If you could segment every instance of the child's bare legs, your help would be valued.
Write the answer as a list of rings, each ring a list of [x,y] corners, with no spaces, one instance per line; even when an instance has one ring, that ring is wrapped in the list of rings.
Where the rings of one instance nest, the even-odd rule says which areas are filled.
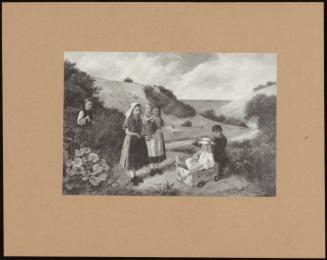
[[[129,169],[129,174],[131,178],[131,179],[135,178],[136,175],[135,170],[131,169],[130,171]]]
[[[136,173],[135,169],[131,169],[130,171],[129,169],[129,172],[131,179],[130,179],[133,185],[137,185],[136,178]]]
[[[131,181],[133,185],[138,185],[138,183],[143,182],[143,179],[139,176],[136,175],[136,171],[135,169],[131,169],[130,171],[129,169],[129,173],[131,177]]]
[[[153,163],[150,163],[150,176],[153,176],[155,172],[155,168],[153,167],[155,167]]]
[[[155,172],[159,174],[162,174],[162,172],[159,168],[159,163],[156,163],[155,166]]]

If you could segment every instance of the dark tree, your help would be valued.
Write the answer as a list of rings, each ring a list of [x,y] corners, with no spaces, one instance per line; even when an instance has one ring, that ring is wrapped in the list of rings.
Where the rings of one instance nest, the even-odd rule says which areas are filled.
[[[258,94],[249,101],[246,106],[245,111],[246,116],[244,117],[247,119],[255,118],[257,121],[259,129],[268,134],[271,138],[275,138],[276,124],[276,96],[274,95],[269,96],[262,94]]]
[[[133,79],[129,78],[131,77],[127,77],[123,80],[124,82],[133,83],[134,82]]]
[[[95,79],[86,73],[80,70],[76,67],[76,63],[73,63],[65,59],[64,64],[64,109],[69,107],[74,108],[79,108],[83,107],[85,98],[88,98],[92,100],[94,104],[94,107],[99,107],[100,103],[99,99],[98,99],[97,95],[100,89],[94,85]]]

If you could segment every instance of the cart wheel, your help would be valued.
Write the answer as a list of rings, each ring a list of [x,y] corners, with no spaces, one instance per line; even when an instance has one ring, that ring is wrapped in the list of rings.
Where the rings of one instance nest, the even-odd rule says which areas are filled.
[[[205,182],[204,181],[201,181],[197,182],[196,186],[199,188],[203,187],[205,184]]]
[[[214,177],[214,181],[216,181],[216,182],[220,179],[218,175],[215,175]]]

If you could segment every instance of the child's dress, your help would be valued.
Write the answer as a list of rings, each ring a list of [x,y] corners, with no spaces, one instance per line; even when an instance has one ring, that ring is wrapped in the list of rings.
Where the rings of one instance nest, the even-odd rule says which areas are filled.
[[[159,163],[165,160],[166,158],[166,153],[164,140],[163,133],[163,129],[164,123],[162,119],[162,118],[157,117],[159,118],[152,118],[152,121],[155,125],[155,131],[152,135],[146,142],[148,150],[149,163]]]
[[[148,157],[147,146],[145,141],[144,136],[139,137],[132,135],[126,135],[125,138],[122,149],[120,161],[119,165],[123,168],[128,170],[132,169],[137,170],[145,166],[148,162]],[[137,133],[141,135],[143,126],[141,119],[137,119],[130,117],[127,121],[125,126],[129,131]]]
[[[143,120],[143,133],[145,137],[146,141],[151,140],[157,128],[154,118],[151,116],[149,116],[145,115],[142,120]]]

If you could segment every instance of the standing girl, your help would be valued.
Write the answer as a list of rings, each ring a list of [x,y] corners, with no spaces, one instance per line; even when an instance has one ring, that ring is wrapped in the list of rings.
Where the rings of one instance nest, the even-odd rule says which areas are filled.
[[[129,171],[133,185],[137,185],[142,180],[136,176],[136,170],[141,168],[147,164],[148,158],[147,148],[144,137],[142,133],[143,126],[141,116],[141,105],[138,103],[132,103],[129,110],[125,113],[126,119],[124,126],[126,134],[122,149],[120,161],[119,165],[123,168]]]
[[[162,175],[162,171],[159,168],[159,163],[165,160],[166,158],[166,153],[164,140],[163,135],[163,130],[164,122],[162,118],[161,117],[161,110],[157,107],[152,108],[152,106],[151,105],[152,114],[151,118],[151,122],[153,122],[154,126],[154,133],[152,134],[150,139],[146,141],[148,150],[149,160],[151,168],[150,175],[152,176],[157,173]]]

